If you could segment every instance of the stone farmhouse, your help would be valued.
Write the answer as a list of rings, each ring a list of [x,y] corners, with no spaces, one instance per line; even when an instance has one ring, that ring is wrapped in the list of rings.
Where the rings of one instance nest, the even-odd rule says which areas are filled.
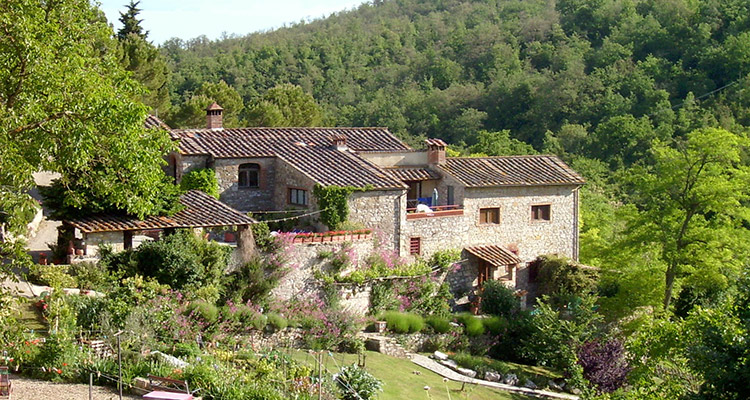
[[[349,201],[350,220],[380,233],[400,256],[429,256],[439,249],[458,248],[463,250],[464,266],[451,280],[452,286],[470,289],[489,279],[501,279],[509,286],[523,291],[528,287],[527,263],[544,254],[556,254],[576,260],[578,255],[579,188],[585,180],[555,156],[519,156],[474,158],[446,157],[446,144],[438,139],[427,140],[424,149],[413,149],[384,128],[222,128],[222,108],[215,103],[207,108],[207,126],[203,129],[170,129],[171,136],[179,142],[178,151],[168,157],[169,174],[179,181],[183,175],[196,168],[210,168],[215,171],[220,187],[220,200],[234,208],[244,211],[263,211],[296,209],[317,210],[317,204],[312,192],[315,185],[353,186],[368,189],[352,194]]]

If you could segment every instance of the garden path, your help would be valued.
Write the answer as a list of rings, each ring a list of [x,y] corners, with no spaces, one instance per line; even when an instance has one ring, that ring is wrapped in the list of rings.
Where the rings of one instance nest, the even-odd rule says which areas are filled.
[[[543,390],[537,390],[509,385],[472,378],[462,375],[457,372],[452,370],[425,356],[418,354],[410,354],[412,362],[420,366],[436,373],[446,378],[456,381],[480,385],[503,390],[521,394],[529,396],[569,400],[579,400],[578,396],[565,393],[560,393]]]
[[[66,384],[19,377],[14,375],[11,379],[13,387],[13,391],[12,400],[79,400],[88,399],[88,385],[82,384]],[[94,400],[104,400],[117,399],[118,396],[115,389],[107,387],[94,386],[92,391]],[[123,399],[140,399],[141,397],[123,394]]]

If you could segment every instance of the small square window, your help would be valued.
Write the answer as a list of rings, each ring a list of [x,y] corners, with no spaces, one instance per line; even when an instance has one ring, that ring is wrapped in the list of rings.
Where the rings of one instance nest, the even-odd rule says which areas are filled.
[[[532,217],[532,221],[550,221],[551,217],[551,205],[532,205],[531,210]]]
[[[307,191],[302,189],[290,188],[289,191],[289,204],[300,205],[307,205],[308,203]]]
[[[409,250],[409,254],[412,255],[417,255],[417,256],[421,254],[421,238],[417,237],[412,237],[413,238],[410,238],[409,246],[410,244]]]
[[[499,208],[484,208],[480,209],[480,213],[479,224],[500,224],[500,215]]]

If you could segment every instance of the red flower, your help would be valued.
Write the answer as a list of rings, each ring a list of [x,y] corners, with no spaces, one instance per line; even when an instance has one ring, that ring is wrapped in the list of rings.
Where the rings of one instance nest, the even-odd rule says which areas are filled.
[[[66,363],[62,363],[62,366],[66,366],[69,364]]]

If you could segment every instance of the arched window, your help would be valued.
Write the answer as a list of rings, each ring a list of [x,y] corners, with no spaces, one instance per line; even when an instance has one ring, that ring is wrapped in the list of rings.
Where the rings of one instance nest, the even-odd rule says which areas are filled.
[[[247,163],[239,165],[238,176],[238,188],[259,188],[259,182],[260,168],[259,164],[253,163]]]

